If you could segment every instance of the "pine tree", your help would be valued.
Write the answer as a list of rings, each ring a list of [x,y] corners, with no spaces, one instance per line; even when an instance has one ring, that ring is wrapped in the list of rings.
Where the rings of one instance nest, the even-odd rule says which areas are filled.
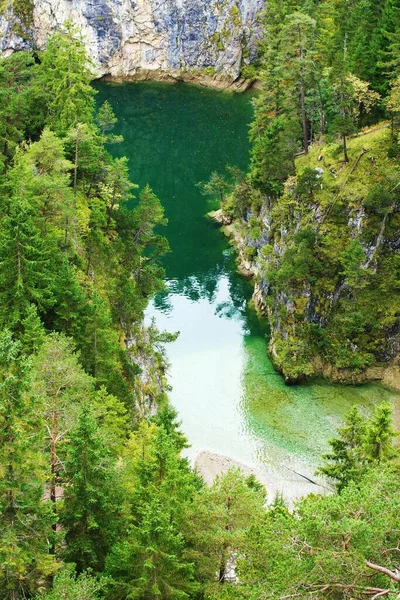
[[[102,387],[93,394],[91,406],[94,416],[101,430],[101,434],[105,440],[107,447],[114,457],[120,457],[128,438],[132,428],[129,419],[127,410],[122,402],[114,396],[108,393],[104,386]]]
[[[48,465],[48,481],[50,498],[53,503],[53,509],[56,513],[56,502],[59,496],[57,489],[62,482],[64,467],[65,443],[66,435],[76,422],[80,405],[87,400],[92,392],[93,382],[78,363],[78,357],[74,352],[73,342],[62,335],[53,333],[48,336],[42,346],[34,362],[33,385],[43,407],[47,431],[45,448]]]
[[[260,520],[264,513],[265,491],[251,481],[247,481],[245,476],[237,469],[231,469],[225,474],[216,478],[212,486],[199,491],[195,497],[193,503],[188,507],[187,544],[187,556],[195,561],[197,577],[207,587],[216,583],[221,585],[229,581],[230,566],[235,556],[240,553],[245,541],[246,531]]]
[[[364,445],[367,457],[370,462],[375,462],[382,463],[392,458],[396,455],[393,445],[393,441],[395,434],[392,424],[392,413],[391,406],[385,402],[375,408],[374,413],[368,425],[366,433]]]
[[[66,482],[60,519],[64,529],[66,546],[64,556],[66,561],[75,563],[79,573],[89,569],[102,572],[106,556],[114,540],[118,537],[121,514],[121,501],[116,484],[116,474],[112,464],[110,452],[106,447],[91,409],[86,402],[81,409],[76,427],[70,432],[66,453],[64,478]]]
[[[303,136],[303,148],[306,155],[308,153],[309,141],[309,127],[306,103],[306,96],[315,84],[314,80],[315,76],[315,59],[314,42],[316,25],[316,21],[304,13],[296,12],[287,16],[283,25],[281,34],[283,38],[282,47],[282,55],[284,80],[291,96],[293,93],[299,97],[299,107],[298,111],[302,126]]]
[[[182,432],[180,428],[181,422],[177,421],[178,415],[176,409],[168,402],[166,402],[159,407],[156,415],[150,420],[159,427],[162,427],[168,436],[169,440],[175,445],[176,451],[180,453],[184,449],[189,447],[187,439]]]
[[[138,318],[146,306],[148,297],[160,289],[164,272],[159,263],[159,258],[169,252],[169,244],[165,237],[156,232],[156,228],[167,224],[162,205],[148,185],[141,192],[138,203],[130,210],[126,204],[115,212],[116,226],[119,236],[118,244],[121,252],[121,263],[123,270],[119,272],[120,282],[119,288],[116,292],[116,296],[111,301],[128,332],[133,322],[133,315]]]
[[[185,507],[191,500],[194,490],[200,486],[200,481],[190,469],[186,460],[180,458],[176,443],[176,437],[170,438],[162,425],[158,427],[154,425],[142,425],[137,435],[133,435],[126,449],[122,476],[131,513],[130,524],[125,538],[116,544],[107,561],[106,573],[113,579],[113,590],[123,596],[147,599],[160,598],[167,600],[188,599],[197,588],[192,561],[184,558],[186,522],[184,517]]]
[[[0,61],[0,171],[6,170],[8,167],[18,144],[24,139],[24,131],[26,124],[26,118],[29,111],[29,102],[28,98],[30,82],[33,74],[33,59],[29,54],[20,52]]]
[[[41,57],[41,64],[34,84],[38,105],[42,107],[45,123],[51,127],[55,132],[64,134],[79,123],[84,124],[92,123],[94,116],[94,102],[95,90],[89,85],[92,78],[91,67],[82,38],[74,26],[70,23],[66,23],[63,30],[51,35],[47,42],[46,48]]]
[[[45,338],[45,329],[38,315],[37,309],[32,303],[27,309],[26,316],[21,323],[21,337],[20,335],[21,350],[27,355],[33,354],[37,352],[41,346]]]
[[[30,391],[30,381],[29,366],[26,359],[19,357],[19,345],[13,341],[10,332],[4,331],[0,336],[0,598],[6,600],[18,600],[45,589],[47,577],[55,570],[54,558],[49,555],[54,519],[48,503],[44,499],[46,473],[42,450],[44,426],[40,404]]]
[[[40,312],[44,312],[54,304],[53,287],[54,264],[51,244],[44,240],[36,224],[35,213],[25,199],[15,196],[11,201],[11,205],[8,213],[3,219],[0,237],[0,322],[14,328],[26,317],[30,304],[34,304]]]
[[[72,165],[65,157],[63,142],[49,129],[45,128],[38,142],[25,145],[16,153],[13,166],[9,173],[8,179],[15,196],[24,198],[31,206],[43,236],[45,236],[51,231],[58,240],[64,239],[68,220],[72,220],[73,207],[70,186],[70,170]]]
[[[284,60],[285,38],[283,34],[283,26],[285,22],[285,18],[290,12],[289,3],[284,3],[279,0],[273,0],[269,5],[265,15],[264,26],[264,40],[262,48],[262,67],[261,74],[262,90],[259,96],[254,101],[255,117],[250,130],[250,137],[253,144],[251,154],[251,181],[253,185],[267,194],[275,197],[281,193],[284,180],[294,171],[294,157],[299,148],[299,141],[301,134],[301,127],[298,121],[297,107],[293,93],[293,86],[287,86],[285,81]]]
[[[337,489],[340,493],[351,481],[358,481],[362,475],[365,469],[365,457],[363,451],[363,446],[366,429],[366,421],[360,414],[357,407],[353,407],[345,417],[345,425],[337,430],[340,437],[330,440],[331,452],[322,456],[326,463],[318,469],[318,473],[323,474],[334,481]]]
[[[90,301],[88,305],[88,317],[85,332],[85,339],[83,345],[83,352],[82,357],[87,371],[96,378],[97,382],[102,385],[106,385],[117,377],[121,370],[121,366],[119,360],[119,353],[121,349],[118,334],[113,327],[110,311],[106,301],[102,298],[98,292],[94,289],[91,295]]]

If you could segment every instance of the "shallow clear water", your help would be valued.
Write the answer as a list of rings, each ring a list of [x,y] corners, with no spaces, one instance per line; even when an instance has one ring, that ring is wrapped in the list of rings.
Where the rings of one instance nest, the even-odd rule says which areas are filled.
[[[171,400],[179,412],[183,429],[192,445],[190,456],[206,451],[227,456],[259,470],[273,489],[281,489],[292,497],[314,489],[309,482],[295,474],[293,470],[311,477],[322,453],[344,414],[355,403],[367,410],[383,399],[395,400],[395,394],[374,384],[355,388],[319,383],[288,387],[274,370],[267,353],[268,335],[266,323],[260,321],[248,306],[252,291],[249,283],[235,272],[235,255],[222,232],[204,216],[214,207],[200,194],[197,183],[208,179],[213,170],[221,171],[227,163],[246,169],[249,149],[247,133],[252,114],[250,95],[234,95],[186,85],[141,83],[126,85],[99,84],[99,101],[109,100],[119,120],[118,131],[126,140],[112,151],[129,157],[132,180],[141,185],[150,184],[163,203],[169,222],[165,232],[173,251],[164,259],[167,291],[155,298],[148,311],[148,318],[154,317],[160,329],[180,332],[179,339],[168,347]]]

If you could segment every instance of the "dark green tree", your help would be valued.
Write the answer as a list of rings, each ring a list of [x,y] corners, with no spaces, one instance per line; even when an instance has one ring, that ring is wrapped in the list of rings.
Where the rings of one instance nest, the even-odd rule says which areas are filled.
[[[32,67],[34,62],[32,57],[27,53],[15,53],[10,58],[0,60],[0,66],[0,170],[2,171],[8,168],[17,146],[24,138],[27,117],[30,103],[28,98],[30,82],[34,71]]]
[[[42,451],[44,424],[41,407],[36,397],[31,394],[29,364],[19,353],[19,345],[13,341],[10,333],[5,330],[0,336],[0,598],[6,600],[18,600],[46,589],[47,579],[55,570],[56,565],[49,551],[53,536],[52,527],[55,521],[48,501],[44,500],[46,475],[46,467]]]
[[[131,514],[127,535],[116,544],[107,561],[106,572],[113,580],[112,589],[116,597],[135,597],[147,600],[158,598],[169,600],[188,599],[197,589],[192,561],[184,557],[186,524],[185,515],[185,508],[191,500],[194,490],[199,487],[200,481],[190,469],[187,462],[179,456],[176,434],[170,437],[163,426],[149,425],[143,424],[137,434],[133,435],[124,454],[123,479]]]
[[[60,521],[64,529],[66,547],[63,554],[66,561],[75,563],[79,574],[90,568],[96,571],[102,571],[107,553],[119,534],[122,502],[116,483],[116,475],[110,453],[105,444],[89,404],[85,402],[80,410],[77,425],[70,431],[66,452],[64,479],[66,483],[64,492],[62,509],[60,513]]]
[[[322,474],[334,481],[336,487],[339,493],[352,481],[359,481],[365,471],[366,465],[366,459],[363,450],[363,445],[367,427],[366,420],[360,414],[357,407],[353,407],[345,417],[345,422],[344,426],[338,429],[339,437],[329,441],[331,448],[331,452],[322,456],[325,464],[318,469],[318,473]]]
[[[31,206],[23,197],[13,197],[8,213],[3,219],[0,237],[0,319],[2,324],[17,328],[21,320],[27,316],[27,312],[31,304],[35,305],[40,313],[46,312],[54,303],[53,287],[54,267],[54,245],[52,249],[51,240],[44,240],[36,223],[36,215]]]
[[[45,123],[51,127],[55,132],[65,134],[68,130],[80,124],[91,124],[94,117],[94,101],[95,91],[90,84],[92,77],[91,67],[83,40],[78,30],[70,23],[66,23],[61,31],[52,34],[47,41],[46,48],[41,57],[41,63],[36,76],[34,86],[38,108],[42,107]]]

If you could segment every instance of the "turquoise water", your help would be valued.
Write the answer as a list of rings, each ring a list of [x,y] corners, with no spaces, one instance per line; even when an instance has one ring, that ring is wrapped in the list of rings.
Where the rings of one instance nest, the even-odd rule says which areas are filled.
[[[274,370],[267,353],[268,333],[266,323],[258,319],[248,305],[252,290],[250,284],[236,273],[234,253],[223,233],[204,216],[214,206],[200,192],[197,183],[208,179],[214,170],[221,171],[227,163],[246,169],[249,147],[247,135],[252,109],[250,96],[223,93],[187,85],[141,83],[125,85],[99,84],[99,101],[109,100],[119,120],[118,130],[124,137],[124,143],[113,148],[114,153],[129,156],[132,180],[142,186],[149,183],[163,203],[169,222],[164,232],[173,251],[163,259],[166,272],[166,292],[156,297],[149,308],[147,318],[154,317],[160,329],[181,332],[177,341],[168,346],[169,380],[172,387],[171,400],[179,412],[183,429],[192,445],[190,456],[206,451],[226,456],[256,469],[272,489],[281,489],[291,498],[314,488],[311,484],[292,471],[312,477],[320,456],[327,448],[327,439],[333,435],[345,412],[354,404],[361,405],[366,412],[383,399],[395,400],[395,394],[376,385],[349,387],[319,383],[288,387]]]

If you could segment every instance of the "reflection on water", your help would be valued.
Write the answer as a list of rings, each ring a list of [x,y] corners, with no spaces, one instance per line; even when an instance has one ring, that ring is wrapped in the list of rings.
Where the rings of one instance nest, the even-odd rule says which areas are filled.
[[[168,347],[170,383],[173,387],[171,398],[181,417],[183,429],[192,445],[191,457],[204,450],[229,456],[243,463],[258,467],[274,489],[283,489],[287,495],[294,496],[310,489],[310,484],[296,476],[295,472],[312,477],[320,456],[344,414],[352,404],[358,404],[368,411],[374,403],[393,397],[391,393],[373,385],[356,388],[316,383],[288,388],[274,370],[267,353],[267,327],[248,306],[251,290],[249,283],[235,272],[234,254],[220,230],[203,216],[212,208],[195,184],[208,179],[213,170],[222,170],[227,162],[245,170],[248,159],[247,127],[252,115],[250,99],[244,95],[231,95],[185,85],[136,84],[122,86],[99,84],[100,101],[109,99],[119,120],[119,131],[126,141],[114,151],[129,156],[132,180],[142,185],[149,183],[162,200],[169,222],[165,231],[173,252],[165,257],[166,291],[155,298],[148,311],[148,318],[155,317],[158,328],[172,332],[181,331],[177,341]]]

